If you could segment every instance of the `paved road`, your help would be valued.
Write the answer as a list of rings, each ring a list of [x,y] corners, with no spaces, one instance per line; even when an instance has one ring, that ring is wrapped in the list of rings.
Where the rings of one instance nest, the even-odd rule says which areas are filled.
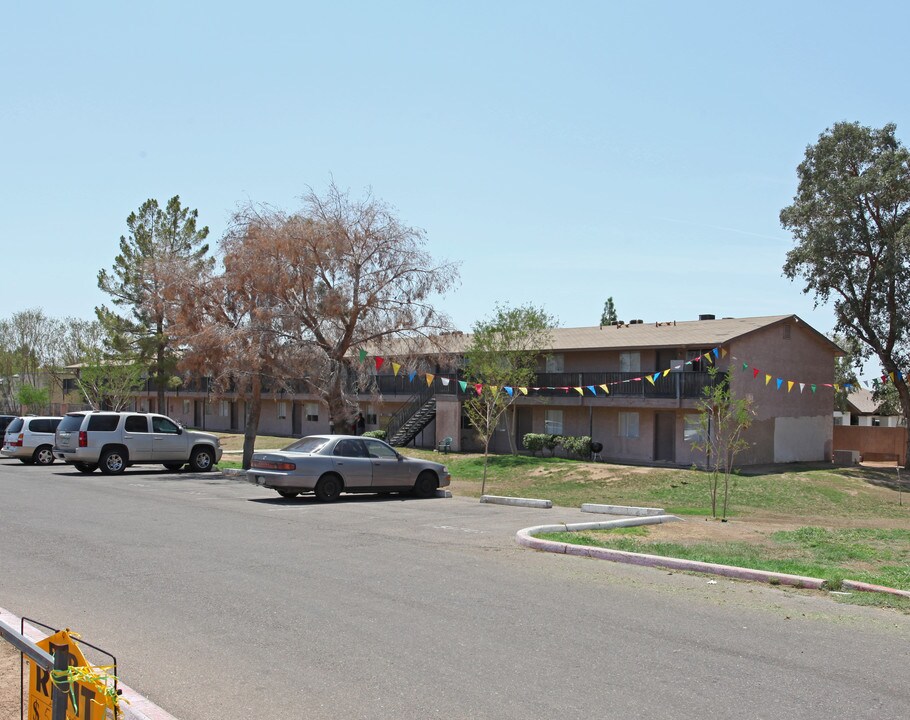
[[[541,510],[485,505],[466,499],[403,500],[354,497],[326,506],[306,498],[290,502],[247,484],[215,476],[130,471],[122,477],[82,476],[58,465],[46,469],[0,460],[0,607],[75,630],[119,655],[123,680],[183,720],[238,718],[657,718],[903,717],[910,706],[910,618],[892,612],[839,605],[825,596],[684,575],[524,550],[513,542],[520,527],[556,520],[591,519],[573,510]]]

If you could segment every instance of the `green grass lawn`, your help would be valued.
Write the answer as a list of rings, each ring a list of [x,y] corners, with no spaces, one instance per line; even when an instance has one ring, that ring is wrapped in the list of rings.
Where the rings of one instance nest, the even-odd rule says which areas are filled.
[[[767,543],[757,544],[742,542],[681,544],[648,540],[652,529],[644,526],[635,528],[567,533],[549,533],[541,537],[568,543],[605,547],[622,550],[799,575],[828,579],[829,587],[837,590],[842,580],[849,579],[901,589],[910,590],[910,530],[864,528],[832,529],[817,527],[803,527],[793,531],[772,532]]]

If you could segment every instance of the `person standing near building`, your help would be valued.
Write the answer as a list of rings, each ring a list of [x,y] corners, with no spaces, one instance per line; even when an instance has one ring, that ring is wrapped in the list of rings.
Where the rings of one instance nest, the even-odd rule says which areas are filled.
[[[356,435],[363,435],[365,428],[365,420],[364,416],[362,412],[359,412],[356,421]]]

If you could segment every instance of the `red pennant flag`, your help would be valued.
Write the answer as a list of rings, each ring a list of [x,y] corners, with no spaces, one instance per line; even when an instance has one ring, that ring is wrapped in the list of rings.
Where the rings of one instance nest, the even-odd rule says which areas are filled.
[[[758,376],[760,372],[757,368],[753,368],[753,379],[756,379]]]
[[[377,356],[375,358],[375,366],[377,371],[379,371],[384,363],[384,358]]]
[[[477,394],[480,395],[482,394],[482,390],[483,388],[482,384],[474,384],[474,388]]]

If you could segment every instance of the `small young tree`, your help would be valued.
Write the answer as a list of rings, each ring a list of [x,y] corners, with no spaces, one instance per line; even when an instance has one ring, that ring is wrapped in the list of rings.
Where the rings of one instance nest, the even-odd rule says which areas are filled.
[[[481,392],[464,401],[464,408],[470,422],[484,444],[484,467],[482,485],[482,494],[485,490],[490,442],[503,415],[519,396],[518,388],[532,384],[539,356],[551,341],[552,330],[556,325],[556,320],[542,309],[527,305],[514,308],[499,305],[490,319],[479,321],[473,326],[470,344],[465,354],[465,377],[473,384],[482,386]]]
[[[699,431],[697,439],[692,442],[692,448],[705,453],[710,476],[709,485],[711,499],[712,517],[717,518],[717,500],[720,478],[723,477],[722,519],[726,520],[730,488],[730,479],[736,455],[751,445],[741,436],[751,425],[754,414],[753,402],[751,398],[738,396],[731,388],[733,371],[732,365],[726,375],[713,366],[708,369],[712,383],[704,389],[704,396],[699,402]]]
[[[99,348],[86,349],[84,363],[79,369],[76,382],[87,403],[95,410],[109,409],[118,412],[124,410],[129,404],[142,382],[144,370],[140,364],[118,357],[114,358],[105,356]]]
[[[600,325],[601,327],[608,326],[617,320],[617,313],[612,296],[607,298],[601,316]]]
[[[49,404],[49,396],[48,389],[44,387],[40,388],[28,384],[20,386],[17,393],[17,399],[21,408],[28,408],[29,413],[34,413],[35,410],[44,410]]]

